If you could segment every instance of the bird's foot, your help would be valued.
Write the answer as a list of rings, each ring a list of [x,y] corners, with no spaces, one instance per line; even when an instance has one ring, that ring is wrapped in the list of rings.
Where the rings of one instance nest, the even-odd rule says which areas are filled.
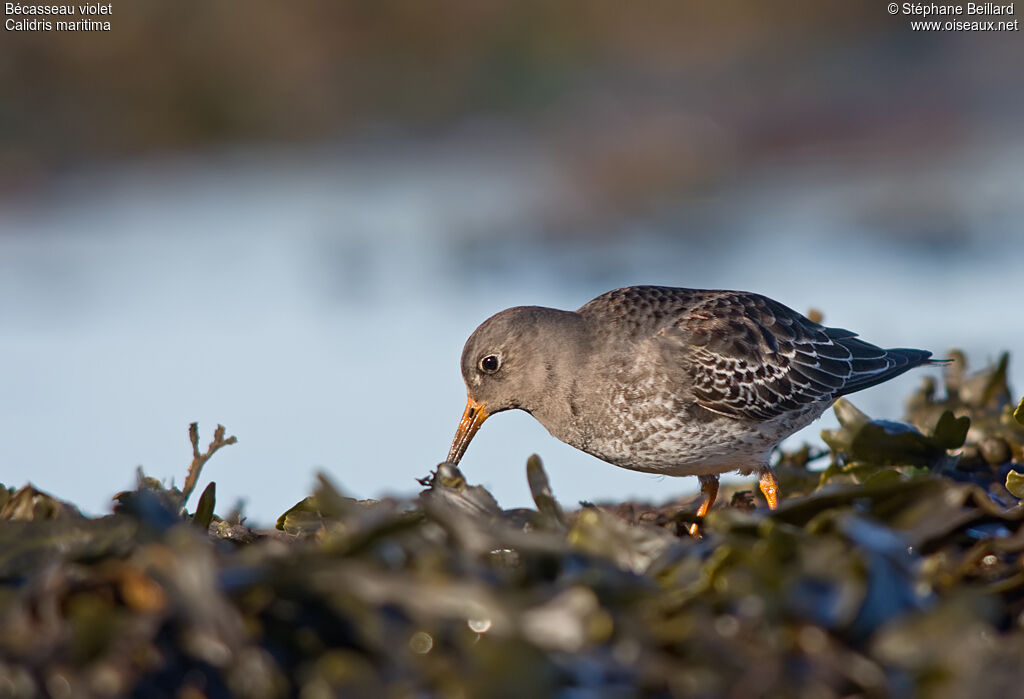
[[[718,476],[714,475],[700,475],[701,491],[705,498],[699,507],[696,514],[697,521],[693,522],[690,526],[688,530],[689,535],[695,538],[701,538],[700,529],[699,525],[716,500],[719,488],[719,483]]]
[[[778,482],[774,474],[770,468],[763,468],[760,473],[760,488],[770,509],[773,510],[777,509],[779,489]]]

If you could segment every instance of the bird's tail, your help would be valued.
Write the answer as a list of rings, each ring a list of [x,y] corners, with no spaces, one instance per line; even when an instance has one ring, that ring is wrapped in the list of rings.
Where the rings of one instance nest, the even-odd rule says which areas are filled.
[[[953,360],[949,359],[931,359],[932,355],[931,351],[908,348],[885,348],[883,357],[872,357],[867,363],[874,365],[866,371],[857,372],[857,358],[855,353],[854,363],[855,375],[848,381],[839,395],[844,395],[865,389],[887,381],[912,369],[921,366],[945,365]],[[887,366],[878,367],[878,359],[882,359]]]

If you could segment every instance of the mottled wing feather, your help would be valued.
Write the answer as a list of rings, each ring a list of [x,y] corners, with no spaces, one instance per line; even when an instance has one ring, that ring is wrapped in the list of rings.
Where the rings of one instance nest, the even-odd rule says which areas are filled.
[[[779,303],[760,295],[735,292],[717,292],[695,305],[678,319],[668,335],[678,333],[683,342],[685,358],[693,383],[693,393],[698,404],[716,413],[757,420],[768,420],[788,412],[798,411],[818,401],[828,400],[888,378],[896,363],[883,349],[862,341],[849,331],[823,327]]]
[[[597,320],[620,335],[638,341],[653,338],[668,362],[687,370],[696,402],[710,411],[735,417],[766,420],[878,384],[926,362],[932,353],[914,349],[883,349],[859,339],[854,332],[822,326],[780,303],[763,296],[747,292],[642,286],[613,290],[588,303],[577,312]]]

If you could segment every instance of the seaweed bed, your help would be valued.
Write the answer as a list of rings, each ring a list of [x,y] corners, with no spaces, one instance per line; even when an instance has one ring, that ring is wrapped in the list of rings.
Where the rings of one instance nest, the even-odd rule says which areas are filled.
[[[295,696],[893,696],[1012,696],[1024,687],[1024,506],[1024,403],[1011,400],[1004,357],[997,365],[968,377],[962,358],[947,369],[944,392],[929,378],[908,402],[906,424],[871,420],[843,399],[835,407],[841,428],[822,434],[830,451],[781,453],[776,468],[785,498],[776,512],[757,506],[751,491],[736,491],[707,516],[700,540],[684,535],[696,503],[590,505],[565,512],[551,492],[539,458],[530,456],[526,470],[537,509],[506,510],[449,464],[438,466],[417,498],[358,501],[343,496],[322,476],[316,493],[283,514],[274,531],[251,531],[237,514],[216,518],[213,483],[190,515],[183,509],[207,459],[234,440],[219,429],[205,454],[192,425],[193,462],[182,491],[141,476],[138,489],[118,495],[114,515],[93,519],[30,486],[0,491],[0,696]]]

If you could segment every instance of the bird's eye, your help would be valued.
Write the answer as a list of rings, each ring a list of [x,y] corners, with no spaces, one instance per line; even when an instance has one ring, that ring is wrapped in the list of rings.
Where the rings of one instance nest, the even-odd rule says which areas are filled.
[[[491,354],[483,357],[479,363],[480,369],[485,373],[491,374],[496,372],[500,367],[501,363],[500,359],[497,355]]]

